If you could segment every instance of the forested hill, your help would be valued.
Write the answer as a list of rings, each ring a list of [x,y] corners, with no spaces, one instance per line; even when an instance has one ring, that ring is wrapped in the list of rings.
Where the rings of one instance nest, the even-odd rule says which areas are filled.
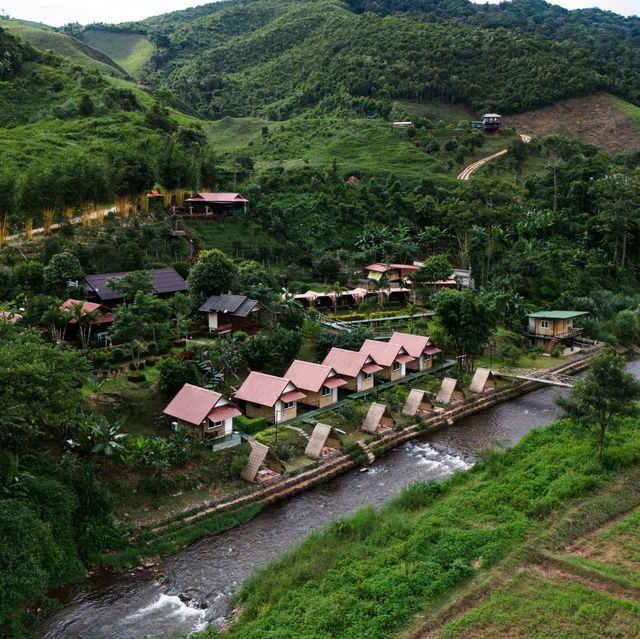
[[[156,48],[143,74],[150,85],[165,85],[207,117],[259,115],[274,119],[285,119],[316,106],[328,111],[346,107],[364,114],[384,113],[390,100],[428,100],[434,98],[467,105],[477,111],[489,109],[513,114],[550,104],[561,99],[605,90],[640,105],[640,20],[595,10],[570,12],[537,0],[522,0],[493,7],[478,6],[464,0],[347,0],[257,0],[240,2],[231,0],[155,17],[118,27],[146,35]]]

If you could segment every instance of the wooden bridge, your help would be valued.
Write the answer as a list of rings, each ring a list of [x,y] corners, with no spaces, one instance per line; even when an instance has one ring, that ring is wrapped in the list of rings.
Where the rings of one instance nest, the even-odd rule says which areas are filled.
[[[547,369],[535,369],[508,367],[491,369],[494,375],[498,376],[538,382],[549,385],[569,388],[573,388],[575,379],[570,375],[560,373]]]

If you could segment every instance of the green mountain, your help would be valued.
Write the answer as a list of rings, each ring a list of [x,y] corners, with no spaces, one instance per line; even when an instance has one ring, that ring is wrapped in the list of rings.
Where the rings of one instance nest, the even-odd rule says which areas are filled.
[[[256,116],[282,120],[316,106],[328,111],[338,108],[354,109],[362,114],[384,113],[389,100],[439,100],[466,105],[475,111],[489,109],[507,113],[522,112],[564,99],[605,90],[636,104],[640,103],[640,20],[595,10],[570,12],[536,0],[501,4],[499,8],[481,7],[465,0],[406,2],[398,0],[377,1],[299,0],[230,0],[115,27],[90,26],[89,34],[102,27],[145,36],[155,49],[141,73],[150,84],[166,84],[185,101],[196,106],[203,117]],[[123,59],[118,52],[108,49],[115,60]]]

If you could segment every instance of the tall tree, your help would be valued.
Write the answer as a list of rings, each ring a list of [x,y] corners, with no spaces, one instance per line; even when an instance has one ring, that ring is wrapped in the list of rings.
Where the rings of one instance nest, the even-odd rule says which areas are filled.
[[[581,436],[589,437],[596,443],[599,459],[602,460],[604,449],[608,442],[611,432],[617,429],[625,418],[635,414],[636,410],[635,402],[640,399],[640,383],[630,374],[625,372],[625,359],[614,353],[602,353],[593,359],[590,370],[583,381],[578,381],[568,398],[557,398],[557,402],[566,412]]]
[[[189,273],[187,280],[188,290],[194,301],[194,306],[199,307],[209,296],[224,293],[230,290],[235,280],[236,269],[231,259],[218,249],[203,251]]]

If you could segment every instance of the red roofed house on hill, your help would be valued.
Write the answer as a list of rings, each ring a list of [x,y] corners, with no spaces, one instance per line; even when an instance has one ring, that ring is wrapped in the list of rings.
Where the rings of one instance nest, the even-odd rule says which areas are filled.
[[[219,192],[215,193],[207,192],[200,192],[184,200],[184,206],[190,215],[204,214],[222,216],[220,215],[246,214],[249,201],[239,193]]]
[[[86,315],[95,312],[95,318],[89,322],[86,332],[86,339],[91,339],[91,331],[93,327],[99,330],[106,330],[113,322],[113,317],[109,308],[99,303],[71,299],[67,299],[58,309],[63,312],[74,311],[78,305],[82,305],[82,315]],[[72,318],[69,322],[66,334],[66,339],[71,339],[78,329],[78,322],[76,318]]]
[[[366,278],[370,280],[380,280],[384,274],[390,283],[400,283],[405,281],[409,275],[417,270],[420,266],[404,264],[386,264],[378,262],[365,267],[364,269]]]
[[[432,367],[434,354],[442,353],[440,349],[431,344],[430,337],[398,332],[394,332],[389,341],[390,344],[397,344],[403,347],[411,357],[415,358],[414,361],[407,363],[407,367],[411,370],[421,371]]]
[[[197,429],[200,437],[220,438],[233,434],[233,417],[238,417],[242,413],[219,393],[187,383],[183,387],[163,411],[166,415],[176,419],[177,425]]]
[[[297,417],[297,401],[305,399],[306,395],[298,390],[293,382],[289,379],[252,371],[235,394],[235,398],[244,402],[246,416],[251,418],[256,417],[263,417],[269,422],[275,422],[279,423]]]
[[[338,402],[338,387],[344,386],[347,382],[335,373],[333,368],[325,365],[298,360],[294,360],[285,374],[285,378],[290,379],[298,389],[306,393],[306,398],[299,400],[304,404],[321,408]]]
[[[405,348],[398,344],[391,344],[374,340],[366,339],[361,348],[360,352],[371,356],[375,363],[382,367],[381,378],[391,381],[398,379],[406,375],[406,365],[415,359],[408,354]]]
[[[344,388],[349,390],[358,392],[372,388],[374,383],[373,373],[381,371],[382,367],[376,364],[368,354],[335,347],[329,351],[322,364],[330,367],[347,382]]]

